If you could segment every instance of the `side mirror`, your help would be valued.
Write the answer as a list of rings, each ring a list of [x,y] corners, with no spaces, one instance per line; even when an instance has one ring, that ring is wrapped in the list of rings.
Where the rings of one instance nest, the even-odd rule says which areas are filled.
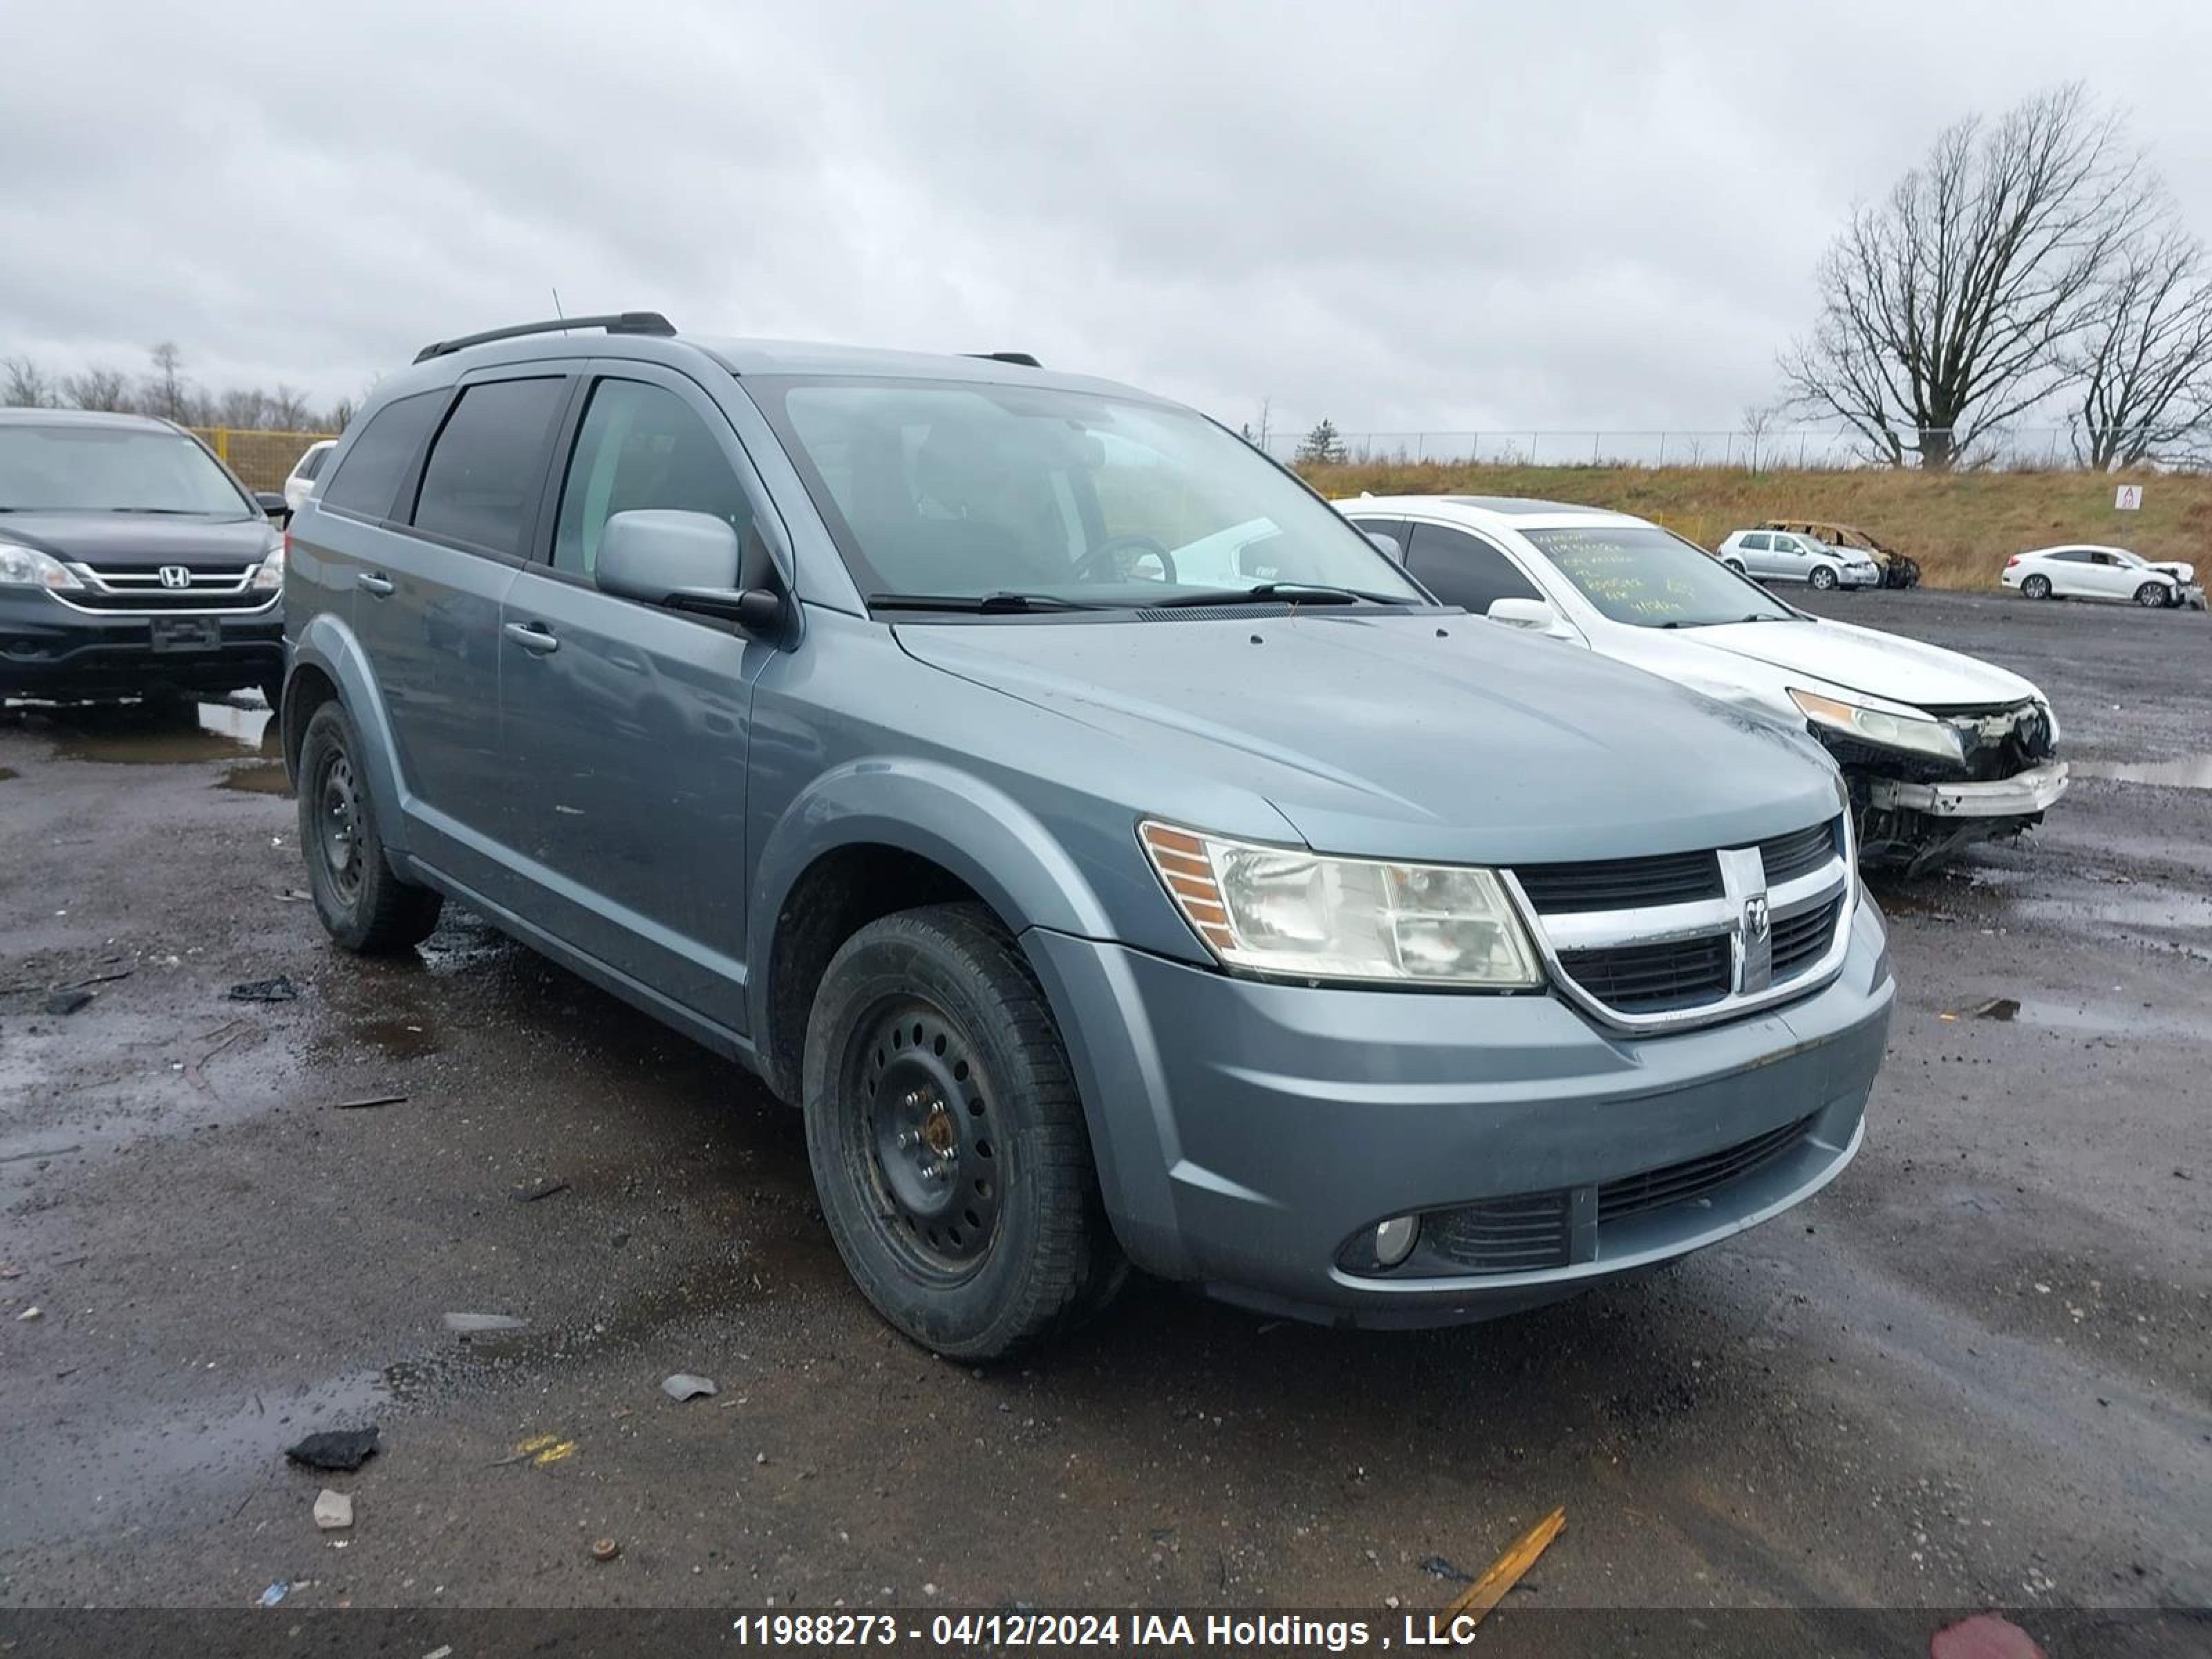
[[[1510,626],[1554,635],[1564,635],[1566,631],[1558,611],[1547,600],[1508,598],[1493,600],[1486,613],[1488,619]]]
[[[770,638],[781,633],[786,614],[782,597],[767,587],[740,590],[741,550],[737,533],[726,521],[709,514],[678,510],[640,509],[614,514],[604,526],[594,569],[594,583],[602,591],[621,598],[734,622],[747,635]]]
[[[1396,539],[1382,532],[1370,531],[1363,532],[1375,547],[1395,562],[1402,562],[1403,550]]]
[[[254,500],[264,516],[281,525],[288,523],[292,516],[290,507],[281,492],[269,491],[255,491]]]

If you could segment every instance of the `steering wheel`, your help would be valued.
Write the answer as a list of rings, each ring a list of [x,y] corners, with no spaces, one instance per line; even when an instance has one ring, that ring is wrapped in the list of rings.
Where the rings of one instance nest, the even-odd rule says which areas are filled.
[[[1117,560],[1109,566],[1106,562],[1122,553],[1133,550],[1139,555],[1150,554],[1161,562],[1164,581],[1173,585],[1178,579],[1175,561],[1166,547],[1150,535],[1132,532],[1109,537],[1086,552],[1073,565],[1072,574],[1076,580],[1084,582],[1128,576],[1133,560]]]

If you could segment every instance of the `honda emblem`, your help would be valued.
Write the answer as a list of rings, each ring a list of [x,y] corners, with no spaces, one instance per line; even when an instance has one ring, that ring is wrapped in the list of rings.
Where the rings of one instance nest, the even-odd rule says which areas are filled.
[[[192,575],[188,568],[178,565],[166,565],[159,568],[158,575],[161,586],[165,589],[174,590],[188,589]]]

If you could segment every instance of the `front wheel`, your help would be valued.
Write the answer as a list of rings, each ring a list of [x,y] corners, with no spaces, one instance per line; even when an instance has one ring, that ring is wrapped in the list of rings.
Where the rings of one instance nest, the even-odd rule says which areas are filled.
[[[2041,574],[2031,574],[2023,580],[2020,589],[2024,597],[2034,600],[2046,599],[2051,596],[2051,584],[2048,577]]]
[[[2147,609],[2165,608],[2170,602],[2167,588],[2156,582],[2143,582],[2136,590],[2134,596],[2136,605]]]
[[[1811,587],[1824,592],[1835,589],[1838,584],[1838,574],[1833,568],[1826,566],[1816,566],[1810,574],[1809,580]]]
[[[442,902],[438,892],[404,882],[388,864],[363,770],[362,743],[342,705],[332,700],[315,709],[302,738],[298,776],[299,832],[312,899],[326,931],[342,948],[362,954],[404,951],[428,937],[436,926]]]
[[[1086,1127],[1064,1048],[1039,987],[1017,946],[980,906],[945,904],[896,914],[863,927],[838,951],[826,971],[809,1018],[804,1066],[804,1110],[810,1159],[822,1206],[842,1257],[863,1294],[889,1323],[922,1346],[963,1361],[1000,1359],[1066,1330],[1104,1307],[1127,1269],[1103,1214]]]

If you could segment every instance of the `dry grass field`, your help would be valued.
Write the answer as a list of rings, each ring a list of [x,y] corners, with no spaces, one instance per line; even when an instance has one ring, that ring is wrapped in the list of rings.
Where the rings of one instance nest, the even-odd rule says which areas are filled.
[[[2125,546],[2149,559],[2190,559],[2203,572],[2212,567],[2212,476],[1991,471],[1942,474],[1872,468],[1751,472],[1741,469],[1494,465],[1370,462],[1300,469],[1324,495],[1447,493],[1530,496],[1612,508],[1649,518],[1710,550],[1729,532],[1778,517],[1826,520],[1856,526],[1919,561],[1928,584],[1948,588],[1993,589],[2007,554],[2075,539]],[[2122,481],[2144,485],[2141,511],[2115,511],[2113,487]]]

